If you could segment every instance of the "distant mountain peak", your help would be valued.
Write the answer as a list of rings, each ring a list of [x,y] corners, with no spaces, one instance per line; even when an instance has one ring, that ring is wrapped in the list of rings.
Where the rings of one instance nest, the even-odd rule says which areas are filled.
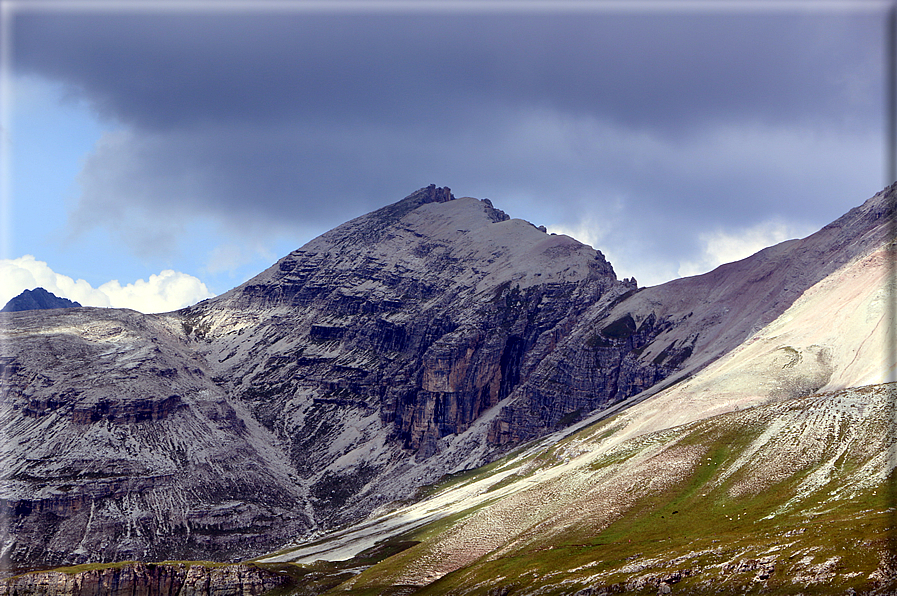
[[[81,307],[80,303],[64,298],[59,297],[41,287],[38,287],[33,290],[25,290],[17,296],[9,300],[0,312],[15,312],[20,311],[64,308]]]

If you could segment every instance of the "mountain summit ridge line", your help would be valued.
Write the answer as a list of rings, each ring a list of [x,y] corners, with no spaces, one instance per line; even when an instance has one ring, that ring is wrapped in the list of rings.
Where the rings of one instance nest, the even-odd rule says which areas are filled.
[[[894,185],[810,237],[784,243],[702,275],[640,290],[632,279],[620,281],[600,251],[506,215],[486,200],[453,197],[449,189],[430,185],[393,204],[350,221],[314,239],[236,289],[177,312],[154,315],[105,308],[2,315],[11,340],[2,345],[4,511],[3,562],[10,570],[124,559],[245,558],[266,553],[287,542],[385,511],[442,476],[488,463],[523,442],[549,434],[623,400],[647,398],[667,384],[701,371],[786,310],[809,286],[888,240]]]

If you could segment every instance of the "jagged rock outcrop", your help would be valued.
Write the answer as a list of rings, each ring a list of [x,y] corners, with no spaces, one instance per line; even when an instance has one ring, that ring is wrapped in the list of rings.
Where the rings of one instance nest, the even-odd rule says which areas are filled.
[[[418,487],[451,471],[487,462],[498,446],[489,443],[487,422],[498,406],[529,379],[539,362],[559,345],[585,310],[597,301],[609,302],[635,287],[619,280],[601,253],[568,237],[551,235],[527,222],[510,218],[487,201],[453,197],[449,189],[429,186],[399,202],[339,226],[282,259],[270,269],[229,293],[176,313],[146,316],[127,311],[94,309],[3,316],[12,340],[3,346],[4,483],[5,530],[2,557],[12,569],[130,558],[226,558],[255,554],[295,535],[357,519],[375,508],[409,496]]]
[[[3,392],[0,407],[3,423],[0,449],[2,544],[2,567],[8,572],[95,561],[186,559],[227,559],[265,552],[310,527],[303,507],[308,495],[290,479],[291,470],[272,455],[275,441],[212,380],[206,363],[194,354],[179,325],[170,329],[157,318],[126,310],[83,308],[15,313],[4,320],[6,339],[0,364]]]
[[[183,563],[171,563],[147,564],[140,562],[131,562],[117,566],[73,572],[49,571],[24,574],[0,583],[0,596],[257,596],[276,588],[288,584],[291,580],[290,576],[248,564],[217,566]]]
[[[41,287],[38,287],[33,290],[26,290],[9,300],[0,312],[14,312],[30,310],[37,310],[63,308],[82,307],[80,303],[64,298],[59,297]]]
[[[280,260],[275,266],[238,288],[179,313],[198,351],[204,354],[229,395],[244,402],[257,419],[287,445],[291,464],[311,486],[311,502],[321,522],[345,521],[407,494],[408,487],[435,480],[446,472],[484,462],[494,451],[483,430],[465,432],[495,413],[495,408],[528,380],[540,362],[560,344],[586,309],[598,301],[609,302],[635,287],[617,280],[610,265],[599,252],[568,237],[550,235],[525,221],[512,219],[486,201],[453,197],[448,189],[429,186],[395,204],[341,225]]]

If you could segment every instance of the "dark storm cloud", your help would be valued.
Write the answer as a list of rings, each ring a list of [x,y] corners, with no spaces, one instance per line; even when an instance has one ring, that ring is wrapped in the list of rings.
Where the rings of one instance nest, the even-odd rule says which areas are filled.
[[[876,107],[866,95],[852,98],[846,75],[880,68],[881,57],[869,43],[881,34],[879,20],[868,15],[821,14],[817,15],[645,14],[427,15],[375,14],[179,14],[163,16],[132,14],[25,14],[15,19],[15,56],[19,67],[69,81],[111,116],[142,127],[160,128],[226,119],[269,122],[298,116],[310,119],[374,119],[385,122],[463,120],[473,108],[529,104],[578,113],[598,113],[633,125],[674,126],[705,118],[754,117],[770,121],[841,115],[849,102],[858,114]]]
[[[821,193],[849,193],[882,164],[868,165],[868,144],[879,139],[882,122],[882,15],[874,13],[717,13],[617,14],[600,12],[476,14],[383,13],[326,14],[296,11],[281,13],[124,14],[102,13],[19,13],[13,25],[16,70],[61,81],[122,130],[105,138],[85,165],[81,181],[84,192],[75,220],[86,226],[102,222],[135,239],[160,208],[200,211],[244,228],[304,224],[331,226],[432,182],[449,185],[461,193],[492,197],[512,215],[573,220],[585,213],[607,213],[622,201],[617,223],[660,244],[678,234],[693,246],[699,230],[727,215],[751,223],[768,208],[783,216],[804,214]],[[866,197],[848,196],[848,206]]]

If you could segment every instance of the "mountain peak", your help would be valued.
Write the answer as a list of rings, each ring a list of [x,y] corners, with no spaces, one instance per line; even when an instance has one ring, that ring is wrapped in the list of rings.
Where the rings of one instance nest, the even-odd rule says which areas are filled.
[[[512,219],[486,199],[453,196],[449,188],[430,185],[412,193],[401,200],[347,222],[315,238],[245,284],[218,297],[218,303],[239,296],[258,298],[261,294],[265,303],[275,294],[274,288],[289,287],[289,295],[314,277],[313,287],[329,288],[339,279],[342,293],[357,292],[368,299],[373,294],[395,294],[396,275],[407,281],[412,276],[428,287],[446,289],[451,287],[454,298],[479,296],[486,291],[490,297],[499,286],[510,284],[524,288],[555,283],[576,283],[603,280],[599,285],[618,283],[612,267],[600,252],[567,236],[547,234],[544,228],[521,219]],[[278,301],[287,300],[287,294],[278,294]],[[392,298],[401,299],[401,293]]]
[[[423,205],[433,203],[445,203],[455,199],[449,187],[437,187],[433,184],[412,193],[400,201],[384,207],[369,214],[374,225],[378,228],[382,228],[401,219],[405,215]]]
[[[418,205],[435,202],[446,202],[455,199],[449,187],[438,187],[434,184],[431,184],[412,193],[399,203],[403,203],[407,201],[416,203]]]
[[[64,308],[81,307],[80,303],[59,297],[41,287],[38,287],[33,290],[25,290],[17,296],[9,300],[0,312],[15,312],[20,311]]]
[[[372,212],[371,215],[384,223],[386,223],[400,219],[409,212],[425,204],[434,203],[443,203],[455,200],[450,188],[446,187],[437,187],[434,183],[428,186],[420,189],[412,193],[403,199],[397,202]]]
[[[301,536],[370,519],[333,541],[342,560],[397,531],[399,518],[424,522],[394,509],[422,486],[490,461],[535,438],[553,442],[552,451],[519,450],[519,474],[503,463],[478,481],[455,485],[474,501],[426,510],[425,516],[482,507],[493,516],[453,539],[447,560],[488,539],[489,552],[513,555],[501,535],[529,546],[520,533],[557,519],[559,533],[569,520],[605,523],[608,499],[631,497],[621,512],[640,508],[645,494],[631,487],[661,487],[678,509],[683,493],[694,494],[695,465],[748,461],[755,451],[717,457],[714,445],[730,444],[729,435],[783,437],[782,445],[805,435],[802,426],[787,432],[761,426],[785,413],[827,400],[833,419],[818,441],[835,440],[819,470],[834,470],[844,444],[886,445],[885,435],[843,435],[842,420],[882,419],[863,391],[826,398],[824,392],[876,381],[894,367],[886,347],[888,283],[891,279],[890,217],[896,186],[812,236],[780,244],[700,276],[642,289],[617,277],[601,253],[565,235],[552,235],[521,219],[510,219],[484,199],[454,196],[433,184],[375,212],[357,217],[312,240],[239,288],[180,311],[151,316],[118,309],[59,310],[37,316],[3,316],[11,341],[0,342],[3,496],[9,520],[3,558],[7,570],[142,557],[165,559],[256,557]],[[684,524],[705,514],[700,503],[740,502],[742,476],[718,477]],[[279,561],[330,557],[324,544],[276,555]],[[524,525],[483,540],[483,523],[514,518]],[[122,498],[127,498],[127,518],[151,530],[122,539]],[[607,425],[561,443],[562,429],[599,421]],[[804,490],[807,468],[801,463],[791,485],[818,504],[829,498]],[[535,501],[496,500],[523,486]],[[753,417],[744,406],[775,407],[779,400],[794,400]],[[583,501],[581,487],[610,496]],[[718,433],[702,422],[712,415],[724,425]],[[656,436],[672,448],[658,460]],[[544,471],[544,491],[528,481]],[[583,471],[564,487],[557,479]],[[891,468],[884,464],[876,478],[887,478]],[[799,463],[804,447],[787,455]],[[844,477],[867,482],[871,473]],[[656,462],[671,475],[658,476]],[[852,509],[837,514],[852,521]]]

